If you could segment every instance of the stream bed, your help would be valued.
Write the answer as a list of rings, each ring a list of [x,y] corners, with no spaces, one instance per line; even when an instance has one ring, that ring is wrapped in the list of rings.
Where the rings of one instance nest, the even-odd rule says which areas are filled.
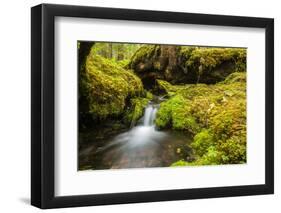
[[[154,122],[159,105],[156,103],[150,102],[145,109],[144,115],[134,127],[125,132],[110,137],[101,144],[98,145],[94,142],[89,144],[79,151],[79,170],[84,170],[95,169],[93,170],[108,169],[135,168],[160,167],[167,167],[179,160],[189,160],[191,157],[191,149],[189,145],[192,139],[190,134],[172,130],[166,131],[161,131],[156,129]]]

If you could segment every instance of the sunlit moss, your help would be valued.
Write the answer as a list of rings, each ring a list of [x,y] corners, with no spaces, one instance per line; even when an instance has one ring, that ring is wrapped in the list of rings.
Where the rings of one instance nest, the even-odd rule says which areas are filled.
[[[189,163],[183,160],[180,160],[176,162],[171,165],[173,167],[181,166],[185,166],[189,165]]]
[[[222,164],[229,164],[242,163],[246,162],[246,86],[245,82],[246,80],[245,73],[241,74],[234,73],[225,80],[226,81],[215,85],[207,85],[203,84],[191,85],[175,90],[174,96],[161,104],[157,114],[156,125],[160,128],[171,128],[190,132],[194,134],[194,140],[191,145],[194,151],[195,161],[184,163],[181,161],[172,165],[174,166],[185,165],[199,165]]]
[[[169,128],[171,127],[176,130],[186,130],[190,132],[195,133],[198,131],[199,127],[195,119],[189,111],[190,111],[190,107],[186,104],[186,100],[180,95],[176,95],[167,101],[162,103],[161,102],[160,108],[157,113],[157,116],[155,122],[158,127],[162,129]]]
[[[222,81],[230,74],[234,72],[246,72],[246,60],[247,48],[222,48],[183,46],[151,45],[143,45],[133,56],[128,66],[133,69],[142,78],[147,78],[158,79],[160,78],[175,84],[182,83],[202,83],[213,84]]]
[[[123,60],[117,61],[115,62],[123,68],[126,68],[127,67],[129,62],[131,61],[127,59],[125,59]]]
[[[185,62],[185,66],[189,69],[192,69],[197,68],[199,73],[200,71],[205,72],[211,70],[221,64],[228,61],[232,61],[235,65],[233,71],[245,71],[246,69],[246,49],[244,48],[215,48],[199,47],[193,48],[187,47],[183,47],[181,50],[181,54],[186,58]]]
[[[194,142],[192,144],[192,149],[193,147],[196,151],[196,154],[200,156],[202,156],[207,152],[205,151],[209,149],[208,148],[214,145],[213,135],[211,131],[206,129],[202,129],[199,133],[195,135],[194,140]]]
[[[172,94],[177,90],[173,85],[166,81],[157,79],[156,82],[157,88],[160,93],[169,94],[169,93]]]
[[[150,98],[149,94],[148,97],[142,98],[141,97],[133,98],[130,101],[130,105],[125,113],[124,117],[124,121],[129,124],[131,125],[129,126],[134,126],[136,123],[141,117],[143,115],[144,109],[147,105],[149,101],[152,97]]]
[[[247,73],[245,72],[235,72],[231,74],[221,83],[227,83],[242,82],[246,82],[246,77]]]
[[[246,49],[240,48],[217,48],[195,47],[179,47],[170,52],[166,51],[164,57],[161,51],[161,45],[144,45],[135,52],[130,61],[127,59],[123,60],[107,59],[92,51],[86,60],[85,71],[80,77],[79,94],[87,98],[87,111],[94,120],[103,121],[109,118],[124,124],[133,126],[141,117],[148,102],[154,97],[151,93],[144,90],[142,81],[132,70],[126,69],[129,67],[135,70],[137,66],[140,72],[148,72],[145,78],[154,77],[152,92],[164,93],[167,100],[161,103],[155,120],[156,126],[160,129],[172,129],[186,132],[194,136],[191,146],[194,152],[194,157],[188,162],[184,160],[176,162],[171,166],[198,165],[246,163]],[[112,124],[112,129],[120,129],[117,127]],[[174,56],[169,58],[169,54]]]
[[[89,105],[89,112],[94,118],[99,119],[105,119],[109,116],[116,116],[121,114],[124,110],[126,103],[126,99],[133,97],[137,97],[143,95],[144,92],[142,82],[132,71],[124,69],[112,60],[104,58],[98,55],[92,53],[88,56],[86,66],[86,75],[84,79],[80,79],[80,83],[84,85],[83,88],[82,94],[87,94]]]
[[[147,58],[148,59],[153,57],[153,55],[157,54],[157,50],[158,52],[160,47],[159,45],[144,45],[138,49],[133,56],[132,55],[131,61],[129,65],[132,69],[134,69],[136,65],[143,61]],[[160,63],[158,62],[154,62],[155,69],[160,69]]]

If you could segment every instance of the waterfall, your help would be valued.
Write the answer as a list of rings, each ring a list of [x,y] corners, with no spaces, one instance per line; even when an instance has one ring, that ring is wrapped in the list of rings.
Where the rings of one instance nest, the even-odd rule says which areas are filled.
[[[158,130],[155,126],[155,120],[157,112],[159,108],[159,103],[154,99],[148,103],[148,104],[145,108],[142,118],[138,120],[137,125],[136,125],[124,132],[122,132],[106,141],[101,145],[97,147],[95,143],[90,149],[87,149],[79,154],[79,158],[84,159],[86,163],[90,165],[94,169],[105,169],[134,168],[157,167],[170,166],[172,163],[185,158],[182,153],[186,152],[187,137],[189,138],[185,132],[182,136],[178,133],[174,134],[171,132]],[[180,148],[180,154],[178,151]]]
[[[145,110],[144,115],[137,126],[135,126],[128,131],[120,134],[115,137],[111,142],[104,146],[99,148],[96,152],[96,153],[104,151],[110,148],[118,146],[123,146],[119,148],[124,149],[124,153],[126,153],[125,151],[129,152],[130,150],[135,148],[141,146],[141,147],[149,144],[152,146],[156,144],[164,138],[166,137],[166,133],[158,131],[155,128],[154,122],[156,117],[156,115],[159,105],[157,104],[150,103],[146,106]]]
[[[145,126],[153,126],[154,124],[155,116],[156,118],[157,109],[156,107],[150,104],[145,108],[145,110],[143,124]]]

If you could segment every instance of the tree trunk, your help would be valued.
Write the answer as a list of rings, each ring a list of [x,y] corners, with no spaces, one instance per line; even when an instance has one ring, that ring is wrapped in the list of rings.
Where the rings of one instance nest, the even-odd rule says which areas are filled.
[[[113,57],[113,47],[112,43],[109,43],[109,58],[112,59]]]
[[[80,42],[79,53],[79,63],[78,61],[79,67],[79,72],[85,72],[86,59],[90,52],[92,47],[94,44],[94,42]]]

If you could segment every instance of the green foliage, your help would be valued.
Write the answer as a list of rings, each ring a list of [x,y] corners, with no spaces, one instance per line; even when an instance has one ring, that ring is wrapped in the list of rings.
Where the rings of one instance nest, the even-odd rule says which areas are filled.
[[[146,98],[150,100],[153,98],[153,94],[151,92],[147,91],[146,94]]]
[[[103,42],[96,42],[94,47],[93,50],[95,54],[102,56],[109,59],[112,59],[116,61],[121,61],[126,60],[128,63],[128,61],[134,53],[141,45],[139,44],[129,44],[123,43]]]
[[[196,151],[196,154],[200,156],[203,156],[205,154],[209,147],[210,147],[214,144],[213,140],[213,136],[210,130],[204,129],[202,129],[199,133],[195,135],[194,140],[194,142],[192,144],[192,149],[193,147]]]
[[[168,128],[171,127],[176,130],[186,130],[190,132],[194,133],[198,131],[199,127],[195,119],[190,113],[190,109],[188,105],[187,106],[186,101],[181,95],[177,95],[166,101],[162,103],[161,102],[160,108],[157,113],[157,116],[155,122],[157,126],[158,127],[162,129]]]
[[[118,65],[119,65],[125,69],[126,69],[130,61],[129,59],[125,59],[123,60],[117,61]]]
[[[124,121],[132,126],[134,126],[136,123],[141,117],[143,115],[144,109],[147,106],[148,102],[153,98],[149,95],[152,93],[150,93],[144,98],[139,97],[135,98],[132,98],[130,101],[130,105],[125,113],[124,117]]]
[[[150,78],[154,80],[161,79],[168,81],[175,84],[182,83],[204,83],[213,84],[222,81],[230,74],[234,72],[246,72],[246,48],[222,48],[204,47],[157,45],[142,45],[132,57],[128,66],[136,72],[142,79],[146,78]]]
[[[198,71],[198,75],[200,75],[204,72],[210,71],[211,70],[218,66],[227,61],[231,61],[236,64],[235,65],[234,71],[236,71],[241,72],[246,70],[246,49],[242,48],[214,48],[198,47],[194,48],[190,47],[182,47],[181,52],[182,56],[186,59],[185,61],[185,65],[187,69],[197,69]]]
[[[171,165],[172,167],[185,166],[189,165],[189,163],[183,160],[180,160],[176,162]]]
[[[191,86],[193,86],[188,84],[182,85],[174,85],[166,81],[157,79],[156,82],[156,88],[157,86],[156,90],[160,93],[166,94],[170,97],[174,95],[181,90],[183,90]]]
[[[233,73],[223,82],[213,85],[198,84],[181,87],[175,90],[174,95],[169,99],[161,104],[156,117],[156,125],[160,128],[169,128],[186,131],[186,130],[194,134],[194,139],[191,145],[194,151],[195,156],[195,160],[186,164],[190,165],[232,164],[241,163],[246,163],[246,73]],[[186,165],[181,162],[172,165]]]
[[[101,121],[107,119],[120,120],[120,123],[134,125],[143,114],[145,107],[153,97],[151,93],[144,90],[142,82],[129,67],[133,69],[139,66],[139,70],[148,71],[153,70],[157,88],[152,88],[165,94],[168,99],[162,102],[156,116],[155,125],[160,129],[172,129],[191,133],[194,137],[191,147],[194,152],[190,162],[182,160],[176,162],[171,166],[226,164],[246,163],[246,157],[246,50],[241,48],[180,47],[172,51],[177,57],[167,57],[161,61],[161,54],[172,54],[167,50],[161,52],[161,45],[141,45],[133,47],[132,45],[125,46],[122,44],[96,43],[83,66],[83,72],[80,76],[79,95],[86,99],[88,113],[93,119]],[[159,80],[163,74],[174,79],[172,73],[183,70],[185,76],[191,75],[194,71],[196,75],[190,77],[191,80],[197,78],[196,84],[175,85],[163,80]],[[221,82],[212,85],[200,84],[200,78],[209,76],[203,74],[215,72],[219,66],[232,63],[231,71],[225,75],[224,69],[221,73],[213,74],[212,78],[217,75]],[[164,69],[163,63],[173,59],[168,68]],[[177,79],[184,79],[180,74]],[[78,49],[82,47],[79,41]],[[141,66],[148,66],[143,70]],[[149,77],[150,73],[144,77]],[[222,72],[225,76],[220,76]]]
[[[180,49],[179,55],[183,57],[187,60],[191,57],[192,53],[195,49],[197,47],[187,46],[182,46]]]
[[[241,82],[245,82],[246,84],[246,74],[247,76],[246,72],[235,72],[233,73],[228,76],[227,77],[224,81],[223,83],[230,84],[228,83]]]
[[[176,86],[174,86],[168,82],[166,81],[157,79],[156,82],[158,91],[165,94],[173,95],[176,90],[177,90]]]
[[[148,59],[154,57],[152,56],[156,55],[160,48],[160,46],[158,45],[143,45],[138,49],[132,57],[129,66],[130,67],[133,69],[134,69],[136,65],[137,65],[145,59],[148,58]],[[154,64],[155,69],[158,70],[160,69],[160,63],[155,61]]]
[[[107,59],[101,56],[97,55],[92,51],[90,55],[88,56],[86,64],[86,74],[84,78],[79,82],[84,86],[81,86],[82,90],[80,93],[86,95],[89,103],[89,112],[94,119],[105,119],[109,116],[113,117],[120,115],[123,111],[125,107],[126,103],[126,99],[133,97],[141,96],[144,92],[141,80],[131,71],[125,69],[120,66],[113,60]]]
[[[224,154],[220,151],[218,150],[216,146],[212,146],[208,147],[206,152],[202,157],[197,159],[198,160],[190,163],[188,164],[190,165],[216,165],[223,164],[223,158]]]

